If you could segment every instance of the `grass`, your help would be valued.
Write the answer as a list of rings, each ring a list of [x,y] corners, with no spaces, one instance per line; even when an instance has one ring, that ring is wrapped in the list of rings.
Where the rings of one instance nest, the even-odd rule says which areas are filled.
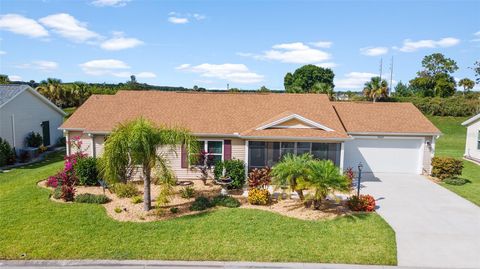
[[[303,221],[263,211],[234,208],[223,209],[194,216],[187,216],[172,220],[146,223],[118,222],[108,217],[102,206],[93,204],[62,204],[49,200],[50,191],[37,186],[36,183],[62,168],[62,157],[58,154],[50,157],[42,163],[21,168],[0,175],[0,259],[19,259],[24,252],[27,259],[164,259],[187,260],[215,260],[309,262],[374,264],[396,264],[396,248],[394,232],[385,221],[375,214],[362,214],[325,221]]]
[[[462,158],[465,150],[466,128],[460,124],[468,118],[461,117],[448,117],[430,116],[430,120],[442,131],[443,135],[438,140],[436,144],[436,156],[448,156],[458,158]],[[480,166],[468,161],[464,161],[464,167],[462,176],[472,182],[459,186],[450,185],[442,183],[441,185],[476,204],[480,206]]]
[[[63,110],[67,115],[66,114],[65,118],[69,118],[75,111],[78,108],[76,107],[71,107],[67,108],[64,108]]]

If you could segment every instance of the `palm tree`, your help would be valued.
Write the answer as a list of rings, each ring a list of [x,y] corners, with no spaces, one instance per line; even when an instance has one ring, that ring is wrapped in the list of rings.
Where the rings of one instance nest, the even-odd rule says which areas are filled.
[[[36,90],[41,94],[51,101],[57,105],[61,105],[62,86],[61,83],[62,83],[60,79],[51,78],[47,78],[49,79],[42,81],[40,86],[38,86]]]
[[[366,97],[371,98],[375,103],[378,98],[383,97],[387,97],[388,95],[388,84],[386,80],[379,77],[372,77],[370,81],[365,83],[363,92]]]
[[[136,165],[141,166],[144,176],[144,210],[147,211],[151,209],[151,192],[150,187],[151,183],[152,169],[157,168],[157,175],[161,177],[171,177],[172,173],[166,155],[169,151],[174,151],[176,146],[183,143],[190,152],[196,152],[198,145],[194,136],[187,129],[177,128],[157,127],[151,122],[142,118],[140,118],[127,123],[122,124],[111,133],[105,143],[102,163],[102,172],[106,180],[110,182],[117,182],[122,180],[122,173],[128,165]]]
[[[475,82],[474,81],[467,78],[462,78],[458,83],[458,85],[463,87],[464,89],[463,94],[465,94],[465,92],[471,90],[475,86]]]
[[[274,185],[281,186],[290,186],[292,191],[296,191],[300,199],[304,201],[303,189],[301,186],[303,181],[307,179],[308,173],[308,162],[312,160],[313,156],[309,154],[299,155],[288,154],[283,157],[281,161],[272,167],[272,181]]]
[[[332,86],[329,85],[329,84],[317,82],[317,83],[314,84],[309,92],[314,93],[316,93],[327,94],[330,99],[332,99],[334,92]]]
[[[306,179],[306,186],[314,188],[315,191],[313,195],[314,205],[315,209],[318,209],[322,200],[325,199],[328,194],[334,191],[348,191],[349,187],[349,183],[348,179],[344,176],[339,168],[330,160],[313,160],[308,163],[308,169],[309,173]]]

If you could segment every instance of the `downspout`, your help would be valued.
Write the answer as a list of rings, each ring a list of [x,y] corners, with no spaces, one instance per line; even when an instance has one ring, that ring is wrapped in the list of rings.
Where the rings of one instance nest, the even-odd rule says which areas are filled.
[[[90,135],[92,139],[92,157],[96,158],[96,151],[95,140],[95,136],[94,134],[90,134]]]
[[[344,142],[341,143],[340,158],[340,170],[343,171],[344,171]]]
[[[14,114],[12,114],[11,117],[12,133],[12,138],[13,148],[16,152],[16,141],[15,136],[16,138],[15,129],[15,121]]]

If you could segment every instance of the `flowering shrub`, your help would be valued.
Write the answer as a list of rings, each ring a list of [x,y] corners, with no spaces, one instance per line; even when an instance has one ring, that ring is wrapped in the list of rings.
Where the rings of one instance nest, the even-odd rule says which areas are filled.
[[[463,166],[463,161],[459,159],[457,159],[450,157],[434,157],[432,160],[432,173],[431,171],[432,176],[437,177],[442,180],[446,179],[447,178],[452,178],[458,176],[462,174]]]
[[[355,195],[350,197],[347,201],[347,206],[353,211],[358,211],[371,212],[375,210],[376,203],[374,197],[370,195],[360,195],[360,197],[359,197]]]
[[[54,188],[58,187],[59,183],[59,181],[57,177],[55,176],[51,176],[47,179],[46,186],[48,187],[50,187]]]
[[[252,170],[249,174],[248,180],[248,184],[250,188],[254,188],[265,189],[271,182],[271,174],[270,176],[271,169],[268,167],[264,167],[266,168],[258,169],[256,168]]]
[[[345,170],[344,174],[348,180],[349,184],[349,186],[351,186],[355,176],[354,172],[352,167],[350,167]]]
[[[270,194],[267,189],[262,189],[252,188],[254,189],[250,189],[248,193],[248,202],[253,205],[267,205],[270,201]]]

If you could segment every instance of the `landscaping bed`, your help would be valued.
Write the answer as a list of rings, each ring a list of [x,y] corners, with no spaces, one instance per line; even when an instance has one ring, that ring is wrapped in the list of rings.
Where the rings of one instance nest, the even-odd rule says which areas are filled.
[[[147,222],[150,221],[165,220],[184,216],[202,213],[203,211],[189,210],[196,197],[205,197],[212,198],[219,195],[221,188],[219,185],[215,185],[212,180],[207,181],[207,185],[205,185],[199,180],[193,180],[191,188],[196,192],[192,198],[182,198],[180,191],[186,188],[182,186],[175,186],[173,193],[169,198],[168,204],[154,209],[148,212],[144,211],[142,202],[133,203],[132,198],[121,198],[107,189],[104,194],[102,186],[76,186],[76,196],[84,194],[104,195],[110,200],[103,204],[109,217],[119,221]],[[275,193],[275,199],[268,205],[253,205],[249,204],[242,191],[232,191],[231,197],[232,197],[240,202],[240,208],[253,209],[257,209],[303,220],[314,220],[331,219],[352,213],[345,204],[345,201],[338,200],[333,199],[325,200],[319,210],[314,210],[311,208],[306,208],[303,202],[298,199],[279,199],[280,193]],[[151,191],[153,197],[158,197],[161,187],[158,185],[152,185]],[[138,180],[135,184],[138,193],[137,197],[142,197],[143,183]],[[53,189],[46,186],[47,179],[37,183],[41,187],[48,188],[53,191]],[[50,199],[56,202],[67,203],[60,199],[55,199],[51,194]],[[179,210],[172,213],[171,208],[176,208]],[[213,210],[212,207],[206,210]],[[157,202],[153,199],[154,204]]]

